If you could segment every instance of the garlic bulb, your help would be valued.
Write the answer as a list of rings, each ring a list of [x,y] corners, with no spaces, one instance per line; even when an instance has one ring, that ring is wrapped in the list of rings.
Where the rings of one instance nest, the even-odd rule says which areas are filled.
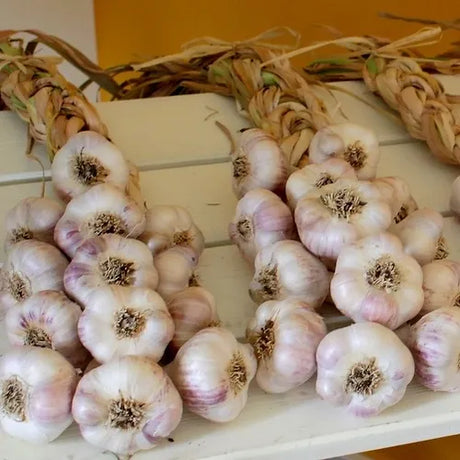
[[[52,182],[57,193],[63,200],[68,201],[83,193],[96,184],[109,183],[123,191],[128,183],[129,173],[128,166],[120,150],[102,135],[93,131],[82,131],[70,137],[68,141],[56,153],[51,166]]]
[[[175,328],[174,335],[169,345],[170,350],[174,355],[183,344],[200,330],[212,326],[217,326],[219,323],[214,297],[210,292],[201,287],[190,287],[171,296],[167,304],[168,309],[174,322]]]
[[[73,259],[64,273],[64,284],[67,293],[85,307],[91,294],[97,289],[111,285],[144,287],[152,289],[156,289],[158,282],[158,274],[153,264],[153,257],[146,245],[139,241],[114,234],[107,234],[99,237],[88,239],[78,248]]]
[[[424,298],[422,286],[423,277],[421,267],[413,258],[404,253],[401,242],[394,236],[388,233],[383,233],[364,238],[349,246],[344,248],[337,259],[336,270],[331,282],[331,296],[337,308],[345,315],[357,322],[370,321],[382,324],[391,329],[395,329],[418,314],[422,307]]]
[[[266,189],[278,194],[283,194],[286,181],[288,174],[286,161],[283,153],[276,139],[262,129],[254,128],[243,131],[235,148],[231,155],[231,159],[233,167],[233,177],[232,184],[235,195],[239,198],[243,196],[250,190],[258,188]]]
[[[263,248],[277,241],[289,239],[293,239],[296,233],[292,215],[290,210],[286,204],[274,193],[264,189],[255,189],[246,193],[237,204],[235,214],[229,226],[229,235],[234,244],[236,244],[239,250],[245,259],[252,264],[258,252]]]
[[[317,373],[316,390],[321,398],[339,406],[346,406],[351,413],[358,416],[373,416],[400,401],[404,395],[407,387],[414,375],[414,361],[409,350],[392,331],[377,323],[359,323],[332,331],[321,341],[317,350]]]
[[[2,293],[0,291],[0,309],[7,310],[18,303],[23,301],[35,293],[44,290],[63,290],[63,276],[68,263],[67,259],[57,248],[46,243],[36,240],[24,240],[12,246],[2,270],[4,280]]]
[[[193,251],[184,247],[176,246],[160,253],[154,257],[154,264],[159,276],[159,282],[157,287],[157,291],[166,301],[172,295],[191,286],[198,286],[199,282],[195,270],[197,262],[197,257]]]
[[[327,185],[303,198],[298,203],[295,210],[295,220],[300,238],[306,248],[319,257],[325,257],[331,259],[336,259],[343,247],[356,241],[360,238],[386,230],[390,226],[392,219],[392,213],[389,205],[383,198],[377,187],[369,182],[340,179],[336,183]]]
[[[127,287],[114,287],[95,290],[93,294],[88,300],[87,308],[83,311],[78,324],[78,334],[82,343],[91,353],[96,360],[103,363],[115,358],[128,355],[141,355],[157,361],[161,358],[167,345],[172,338],[174,331],[174,324],[163,300],[155,291],[143,288]]]
[[[60,353],[75,367],[81,369],[85,367],[88,360],[88,354],[81,344],[77,332],[77,326],[81,313],[80,307],[65,296],[62,292],[45,290],[36,293],[14,308],[8,311],[5,319],[8,338],[10,343],[15,346],[29,345],[56,350]]]
[[[145,242],[154,255],[162,251],[175,246],[180,246],[192,249],[195,253],[197,258],[200,256],[204,248],[204,238],[202,233],[195,224],[189,212],[184,208],[180,206],[164,205],[156,205],[147,210],[146,215],[146,226],[144,231],[139,238],[141,241]]]
[[[460,307],[460,263],[450,260],[436,260],[427,264],[422,267],[423,277],[424,303],[421,312],[422,315],[434,310],[444,307]]]
[[[438,251],[438,245],[442,235],[444,222],[441,214],[429,208],[425,208],[414,211],[401,222],[392,226],[389,230],[393,233],[402,241],[405,253],[414,257],[422,266],[434,260]]]
[[[256,380],[259,386],[265,391],[271,393],[280,393],[288,391],[306,382],[316,372],[316,348],[327,332],[325,324],[321,317],[313,311],[307,303],[299,299],[290,298],[280,301],[267,301],[259,306],[254,317],[249,321],[246,333],[247,338],[253,347],[258,361]]]
[[[256,374],[257,362],[250,344],[239,344],[233,334],[224,328],[216,327],[202,329],[181,347],[169,369],[171,377],[189,410],[207,419],[217,422],[227,422],[236,418],[246,405],[249,384]]]
[[[349,163],[339,158],[331,158],[319,164],[309,164],[293,172],[289,177],[286,183],[286,197],[290,208],[294,210],[299,200],[312,191],[318,190],[326,185],[336,182],[339,178],[357,179],[355,171]]]
[[[36,239],[50,244],[54,244],[53,234],[55,225],[64,212],[64,206],[60,203],[49,198],[43,197],[27,197],[7,212],[5,220],[5,228],[6,232],[5,239],[5,251],[7,252],[12,245],[23,240]]]
[[[451,191],[449,204],[451,210],[455,215],[460,216],[460,176],[458,176],[453,182],[451,187]]]
[[[425,386],[435,391],[460,392],[460,309],[456,307],[444,307],[431,312],[422,317],[412,328],[410,342],[410,347],[413,353],[418,380]]]
[[[72,411],[75,420],[79,426],[83,438],[88,442],[100,448],[109,450],[117,454],[130,455],[140,450],[150,449],[170,435],[180,422],[182,414],[182,401],[170,379],[160,366],[147,358],[135,356],[129,356],[113,360],[94,369],[83,376],[79,383],[73,400]]]
[[[318,308],[323,302],[329,292],[329,278],[327,268],[314,256],[305,249],[299,241],[286,240],[275,243],[261,250],[255,260],[255,272],[249,287],[249,292],[252,299],[259,304],[268,300],[282,300],[288,297],[299,297],[314,308]]]
[[[316,132],[311,141],[309,148],[309,158],[312,163],[321,163],[332,157],[336,157],[344,159],[354,168],[359,179],[371,179],[375,177],[380,155],[378,140],[374,132],[362,126],[351,123],[341,123],[327,126]]]
[[[72,399],[77,382],[76,372],[70,363],[56,351],[50,349],[27,346],[12,349],[0,357],[0,425],[5,432],[11,436],[24,440],[39,443],[53,442],[72,422],[71,407]]]
[[[145,212],[121,191],[108,184],[100,184],[94,186],[68,203],[65,213],[56,225],[54,235],[56,243],[69,257],[73,257],[79,246],[88,238],[105,234],[115,234],[135,238],[143,232],[145,225]]]

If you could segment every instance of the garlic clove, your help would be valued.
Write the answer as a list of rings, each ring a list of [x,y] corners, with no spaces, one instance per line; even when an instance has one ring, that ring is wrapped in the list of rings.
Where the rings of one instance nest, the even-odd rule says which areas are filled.
[[[138,207],[134,201],[129,198],[121,191],[109,184],[100,184],[92,187],[87,191],[73,199],[68,204],[64,214],[58,222],[55,228],[54,237],[57,244],[69,257],[73,257],[79,246],[89,238],[106,234],[115,234],[135,238],[141,234],[145,227],[145,212]]]
[[[245,259],[252,264],[258,251],[267,246],[277,241],[289,239],[293,239],[295,235],[295,229],[292,215],[290,210],[286,204],[274,193],[264,189],[255,189],[246,193],[237,204],[235,214],[229,226],[229,235],[234,244],[236,244],[239,250]]]
[[[128,166],[120,150],[105,137],[96,132],[90,131],[82,131],[70,137],[56,154],[51,165],[52,181],[57,194],[65,201],[69,201],[73,198],[85,192],[94,185],[102,183],[109,183],[123,191],[128,183],[129,173]]]
[[[327,332],[325,324],[321,317],[313,311],[309,304],[299,299],[293,298],[288,298],[281,301],[268,301],[260,305],[255,313],[255,317],[250,320],[246,332],[246,337],[254,349],[258,362],[256,381],[263,390],[270,393],[283,393],[295,388],[309,380],[316,371],[316,348]]]
[[[88,442],[100,448],[109,450],[120,455],[131,455],[138,451],[152,448],[170,435],[180,422],[182,415],[182,401],[176,389],[162,368],[152,361],[144,357],[134,356],[126,356],[106,363],[92,370],[83,376],[78,385],[72,404],[72,413],[84,439]]]
[[[380,158],[380,152],[377,138],[374,132],[362,126],[351,123],[341,123],[327,126],[317,131],[313,137],[309,146],[309,156],[311,163],[321,163],[332,157],[341,158],[348,162],[355,170],[358,178],[366,180],[376,177],[377,166]]]

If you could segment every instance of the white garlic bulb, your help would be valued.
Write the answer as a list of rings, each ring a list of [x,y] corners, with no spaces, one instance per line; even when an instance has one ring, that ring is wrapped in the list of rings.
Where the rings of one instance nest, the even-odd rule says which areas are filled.
[[[277,242],[261,250],[255,260],[255,272],[249,287],[249,292],[253,300],[259,304],[268,300],[282,300],[288,297],[299,297],[314,308],[321,306],[329,291],[329,277],[327,269],[323,263],[305,249],[300,242],[289,240]]]
[[[444,307],[460,307],[460,263],[450,260],[436,260],[427,264],[422,267],[423,277],[424,303],[421,312],[422,315],[434,310]]]
[[[79,247],[64,274],[64,284],[67,293],[85,307],[91,294],[97,289],[111,285],[144,287],[152,289],[156,289],[158,282],[158,274],[153,264],[153,257],[147,246],[139,241],[114,234],[108,234],[88,239]]]
[[[425,315],[411,328],[410,347],[413,353],[418,380],[425,386],[435,391],[460,392],[460,307],[444,307],[431,312]]]
[[[123,192],[109,184],[100,184],[92,187],[87,191],[71,200],[68,204],[64,214],[58,222],[55,228],[54,238],[59,247],[70,257],[74,256],[76,251],[81,244],[89,238],[106,234],[115,234],[135,238],[143,232],[145,225],[145,215],[144,210],[139,208],[135,202],[126,196]]]
[[[276,195],[268,190],[262,189],[255,189],[247,192],[237,203],[235,214],[229,226],[229,235],[231,239],[245,259],[252,264],[258,252],[263,248],[277,241],[289,239],[293,239],[296,233],[292,215],[290,210],[286,204]]]
[[[283,194],[288,174],[286,161],[283,153],[276,139],[262,129],[254,128],[244,131],[239,138],[236,146],[234,150],[231,154],[231,159],[233,167],[233,177],[232,184],[235,195],[239,198],[243,196],[250,190],[258,188],[266,189],[278,194]]]
[[[344,246],[352,243],[365,236],[378,233],[387,230],[392,221],[392,213],[389,205],[378,190],[377,186],[365,181],[355,181],[347,179],[341,179],[333,184],[327,185],[315,192],[311,193],[299,201],[295,210],[295,220],[300,239],[307,249],[319,257],[323,257],[335,260]]]
[[[102,363],[121,356],[134,355],[145,356],[157,362],[161,358],[174,333],[174,323],[162,298],[154,291],[146,288],[128,287],[113,287],[95,290],[88,300],[87,308],[82,312],[78,325],[78,334],[82,343],[91,353],[96,360]]]
[[[71,137],[56,153],[51,166],[52,182],[57,193],[63,200],[68,201],[83,193],[96,184],[109,183],[123,191],[128,183],[129,172],[127,164],[121,151],[105,137],[95,131],[81,131]]]
[[[54,290],[58,291],[63,290],[63,276],[68,263],[64,255],[55,247],[47,243],[36,240],[24,240],[12,246],[2,270],[4,280],[3,289],[0,293],[0,310],[6,311],[13,306],[23,301],[35,293],[44,290]]]
[[[312,191],[319,189],[327,185],[336,182],[339,178],[357,179],[355,171],[349,163],[339,158],[331,158],[319,164],[309,164],[293,172],[289,177],[286,183],[286,195],[287,201],[291,209],[294,210],[298,201]]]
[[[167,306],[175,326],[174,335],[169,345],[170,350],[174,355],[184,343],[200,330],[212,326],[217,326],[219,323],[214,297],[210,292],[201,287],[193,286],[172,295],[168,301]]]
[[[256,374],[257,362],[250,344],[239,344],[233,334],[224,328],[216,327],[203,329],[196,334],[181,347],[169,369],[171,377],[189,410],[207,419],[217,422],[227,422],[236,418],[246,405],[249,384]]]
[[[296,298],[288,298],[281,301],[268,301],[260,305],[255,313],[255,317],[250,320],[246,332],[246,337],[253,347],[258,361],[256,380],[259,386],[265,391],[271,393],[279,393],[286,392],[302,384],[311,378],[316,370],[316,348],[327,332],[325,324],[321,317],[312,310],[308,303]]]
[[[50,244],[54,244],[53,236],[56,223],[64,213],[64,208],[63,204],[46,197],[28,197],[22,200],[7,212],[5,220],[5,228],[6,232],[5,239],[5,251],[7,252],[12,245],[23,240],[36,239]]]
[[[449,203],[451,211],[457,216],[460,216],[460,176],[458,176],[453,182],[451,188],[450,200]]]
[[[186,209],[180,206],[166,205],[157,205],[148,209],[146,213],[146,224],[144,232],[139,237],[140,240],[145,242],[154,255],[162,251],[175,246],[180,246],[189,248],[193,250],[198,258],[201,254],[204,248],[204,238],[202,233],[193,221],[192,217]]]
[[[321,163],[332,157],[342,158],[350,164],[355,170],[358,178],[367,180],[375,177],[380,156],[380,152],[377,138],[374,132],[362,126],[351,123],[341,123],[327,126],[317,131],[313,137],[309,146],[309,158],[312,163]]]
[[[150,449],[170,435],[180,422],[182,415],[182,401],[170,379],[161,367],[145,357],[127,356],[101,365],[84,375],[79,383],[73,400],[72,413],[84,439],[88,442],[100,448],[107,449],[117,454],[130,455],[140,450]]]
[[[50,442],[57,438],[72,422],[71,407],[72,399],[77,383],[77,377],[76,372],[70,363],[56,351],[50,349],[27,346],[12,349],[0,357],[0,425],[5,432],[11,436],[31,442],[42,443]]]
[[[404,396],[407,386],[414,377],[414,361],[409,350],[400,340],[394,332],[377,323],[359,323],[332,331],[321,341],[317,350],[317,373],[316,390],[320,397],[338,406],[344,406],[354,415],[367,417],[376,415],[385,409],[399,402]]]
[[[402,242],[404,247],[405,252],[413,257],[422,265],[424,265],[434,260],[438,251],[438,245],[442,235],[444,221],[442,215],[436,211],[428,208],[424,208],[413,212],[400,222],[390,227],[390,231],[396,235]]]
[[[81,313],[80,307],[65,296],[62,292],[45,290],[36,293],[14,308],[9,309],[5,318],[8,338],[10,343],[15,346],[29,345],[56,350],[62,355],[76,368],[84,369],[88,360],[88,354],[81,344],[77,332],[77,326]]]
[[[395,236],[388,233],[382,233],[364,238],[351,245],[344,248],[337,259],[336,270],[331,282],[331,295],[335,305],[343,314],[357,322],[370,321],[382,324],[391,329],[395,329],[418,314],[422,307],[424,296],[422,286],[423,279],[422,270],[416,260],[404,253],[401,242]]]

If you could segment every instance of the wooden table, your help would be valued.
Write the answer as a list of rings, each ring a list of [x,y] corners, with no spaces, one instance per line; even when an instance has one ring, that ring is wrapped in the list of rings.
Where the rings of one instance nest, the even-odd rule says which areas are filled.
[[[234,101],[212,94],[197,95],[97,104],[97,108],[108,127],[112,139],[141,170],[141,184],[148,204],[178,204],[188,208],[205,235],[207,247],[200,261],[199,274],[203,285],[215,295],[221,320],[239,337],[243,336],[248,319],[253,315],[255,308],[247,293],[251,272],[229,241],[226,229],[237,202],[232,193],[228,142],[214,123],[218,119],[234,133],[250,124],[236,112]],[[223,425],[213,424],[186,411],[179,427],[173,434],[174,442],[167,442],[153,450],[136,454],[135,459],[193,459],[200,458],[277,459],[289,454],[289,460],[330,457],[460,433],[460,394],[436,394],[412,382],[403,401],[379,416],[365,420],[355,418],[319,399],[314,391],[314,379],[296,390],[280,395],[268,395],[252,384],[247,407],[236,421]],[[460,168],[441,164],[429,152],[424,144],[414,141],[395,120],[348,95],[338,91],[335,100],[329,97],[327,102],[338,121],[343,121],[342,112],[350,120],[373,128],[378,135],[382,152],[378,175],[399,175],[407,180],[419,205],[431,207],[439,211],[447,211],[451,181],[460,174]],[[40,193],[41,172],[37,164],[24,158],[26,140],[24,124],[12,113],[0,112],[0,214],[2,218],[10,207],[22,198]],[[0,458],[9,460],[30,459],[103,460],[110,456],[84,442],[79,436],[77,427],[73,424],[56,442],[45,446],[28,445],[0,433]],[[445,232],[452,258],[460,260],[460,225],[452,218],[445,218]],[[378,99],[367,93],[363,85],[355,82],[338,84],[343,88],[353,91],[377,107],[385,107]],[[442,77],[443,83],[450,92],[460,94],[460,77]],[[337,326],[343,318],[326,311],[326,319],[331,327]],[[0,340],[0,353],[8,348],[3,336]],[[51,184],[47,182],[47,195],[53,195]],[[43,146],[36,149],[37,154],[45,156]],[[3,227],[0,234],[3,241]]]

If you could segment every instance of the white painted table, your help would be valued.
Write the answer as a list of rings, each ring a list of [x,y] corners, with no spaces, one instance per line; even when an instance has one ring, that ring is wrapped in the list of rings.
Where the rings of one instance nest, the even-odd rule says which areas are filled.
[[[226,227],[233,214],[236,201],[231,191],[231,168],[228,159],[229,147],[228,142],[214,123],[217,119],[234,132],[249,125],[247,121],[238,115],[233,101],[211,94],[98,104],[97,108],[108,127],[112,139],[141,169],[141,184],[148,204],[179,204],[189,209],[206,237],[207,247],[200,261],[199,272],[202,282],[216,297],[219,313],[224,323],[239,337],[243,336],[246,324],[255,308],[246,291],[252,273],[228,239]],[[288,454],[291,460],[329,457],[460,433],[460,394],[435,394],[412,382],[401,403],[375,418],[357,419],[319,399],[315,393],[314,382],[310,381],[298,389],[283,395],[267,395],[252,384],[247,406],[238,419],[226,425],[213,424],[186,411],[182,422],[172,436],[175,442],[167,442],[153,450],[136,454],[135,459],[195,459],[199,458],[278,459]],[[377,132],[382,148],[382,158],[378,175],[400,175],[408,181],[419,204],[432,207],[439,211],[447,211],[450,183],[460,172],[460,168],[444,165],[435,160],[424,145],[409,138],[403,127],[381,113],[345,94],[337,92],[337,99],[348,119],[371,127]],[[24,159],[26,138],[24,124],[12,113],[0,112],[0,218],[16,202],[27,196],[39,194],[41,173],[36,163]],[[79,436],[77,427],[73,425],[55,442],[46,446],[29,445],[0,433],[0,458],[7,460],[62,460],[101,460],[112,456],[85,443]],[[460,260],[460,225],[451,218],[446,220],[446,235],[453,259]],[[378,106],[385,106],[366,91],[361,83],[341,83],[340,86],[356,92]],[[460,94],[460,77],[443,77],[450,92]],[[330,326],[339,325],[342,319],[329,310],[324,313]],[[7,349],[5,339],[0,337],[0,353]],[[51,185],[47,183],[47,194],[52,195]],[[35,150],[44,156],[43,146]],[[330,99],[329,104],[332,108],[336,102]],[[3,227],[0,236],[3,241]]]

